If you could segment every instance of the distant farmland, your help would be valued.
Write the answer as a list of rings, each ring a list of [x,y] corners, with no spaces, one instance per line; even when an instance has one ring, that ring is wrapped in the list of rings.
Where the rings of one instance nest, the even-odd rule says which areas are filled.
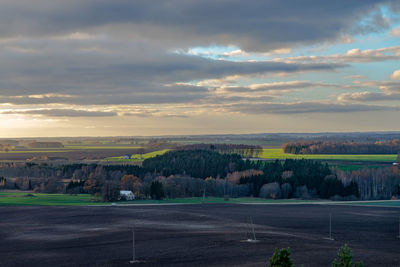
[[[67,145],[62,148],[32,148],[32,149],[21,147],[11,151],[0,151],[0,161],[22,161],[26,160],[39,159],[43,157],[56,158],[66,160],[73,160],[77,161],[86,159],[93,160],[102,160],[105,158],[121,156],[127,154],[138,154],[141,150],[145,149],[149,152],[148,148],[138,145]]]
[[[138,154],[135,154],[131,155],[131,159],[123,159],[122,156],[114,157],[109,157],[104,159],[105,161],[116,162],[125,162],[140,161],[157,156],[158,155],[162,155],[171,150],[169,149],[165,149],[156,151],[146,153],[142,155]]]
[[[366,154],[358,155],[354,155],[334,154],[336,155],[322,154],[319,155],[315,154],[310,155],[294,154],[287,154],[282,151],[282,149],[263,149],[261,156],[261,158],[266,159],[307,159],[324,160],[347,161],[358,161],[381,162],[394,162],[398,159],[396,154],[390,155],[386,154],[376,155]]]
[[[88,194],[71,195],[63,194],[52,194],[40,193],[18,192],[0,192],[0,206],[9,206],[7,205],[16,206],[24,205],[33,206],[47,206],[70,205],[88,205],[99,204],[98,199],[96,199],[92,196]]]
[[[281,159],[279,160],[288,159],[311,159],[318,160],[341,161],[350,161],[373,162],[381,162],[383,163],[394,162],[398,159],[396,154],[389,155],[387,154],[375,155],[368,154],[354,155],[345,155],[341,154],[333,155],[326,154],[316,155],[288,154],[283,152],[282,149],[268,148],[263,150],[260,156],[261,159]],[[161,155],[169,151],[169,149],[165,149],[147,153],[142,155],[136,154],[132,155],[132,159],[122,159],[122,156],[116,157],[109,157],[104,160],[107,161],[118,161],[122,162],[139,161],[159,155]]]
[[[83,145],[67,145],[62,148],[51,148],[35,149],[22,148],[14,150],[8,152],[0,151],[0,160],[25,160],[34,157],[38,158],[44,155],[51,157],[62,157],[77,160],[87,158],[110,162],[135,162],[140,161],[163,154],[171,149],[162,149],[146,153],[142,155],[139,154],[139,149],[146,149],[146,146],[134,145],[118,145],[114,144],[106,145],[95,145],[85,144]],[[277,159],[281,160],[286,159],[311,159],[320,160],[349,162],[351,161],[385,163],[394,162],[398,159],[396,154],[382,154],[378,155],[364,154],[359,155],[329,154],[312,154],[307,155],[299,154],[286,154],[279,148],[264,148],[260,156],[261,159],[269,159],[273,160]],[[132,159],[122,159],[122,155],[126,154],[132,154]]]
[[[106,149],[139,149],[144,147],[142,146],[138,146],[120,145],[101,145],[96,146],[88,145],[66,145],[68,146],[63,146],[67,149],[84,149],[82,150],[89,149],[101,149],[99,150]]]

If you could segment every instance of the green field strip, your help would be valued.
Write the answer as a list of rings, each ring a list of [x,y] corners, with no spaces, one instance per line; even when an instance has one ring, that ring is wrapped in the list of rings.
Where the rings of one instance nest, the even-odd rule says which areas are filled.
[[[165,150],[160,150],[143,154],[144,155],[136,154],[131,155],[131,159],[123,159],[122,156],[114,157],[109,157],[104,159],[104,161],[119,162],[130,162],[141,161],[150,158],[160,155],[162,155],[171,150],[169,149],[163,149]]]
[[[397,154],[365,154],[357,155],[335,154],[310,154],[306,155],[294,154],[287,154],[282,152],[282,149],[263,149],[262,153],[260,158],[265,159],[305,159],[328,160],[332,160],[355,161],[364,161],[387,162],[395,162],[397,159]]]

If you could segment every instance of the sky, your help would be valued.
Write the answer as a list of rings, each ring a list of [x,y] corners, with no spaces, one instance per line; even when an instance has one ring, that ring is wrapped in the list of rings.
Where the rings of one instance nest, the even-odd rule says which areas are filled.
[[[254,0],[167,0],[163,1],[129,0],[34,0],[0,0],[0,137],[107,136],[130,136],[301,132],[400,131],[400,1],[341,0],[333,1],[309,0],[262,1]]]

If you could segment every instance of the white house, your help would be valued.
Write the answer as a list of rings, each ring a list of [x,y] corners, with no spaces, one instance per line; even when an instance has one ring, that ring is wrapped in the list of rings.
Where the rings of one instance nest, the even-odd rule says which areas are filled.
[[[122,190],[120,192],[120,198],[125,198],[127,200],[134,200],[135,198],[135,196],[133,192],[132,191]]]

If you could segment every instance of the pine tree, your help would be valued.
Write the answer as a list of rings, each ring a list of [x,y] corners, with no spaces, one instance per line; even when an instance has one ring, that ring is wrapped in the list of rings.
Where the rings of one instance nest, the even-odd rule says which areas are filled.
[[[338,254],[337,254],[339,259],[335,259],[332,264],[333,267],[362,267],[364,266],[362,262],[358,262],[354,264],[353,263],[353,257],[351,249],[346,244],[338,250]]]
[[[157,181],[153,181],[151,184],[150,189],[150,194],[153,199],[155,199],[159,200],[163,199],[165,195],[164,192],[163,184],[161,182]]]
[[[282,249],[278,252],[277,248],[272,256],[269,260],[269,262],[268,267],[295,267],[295,266],[292,261],[290,255],[290,248],[286,248],[288,249]]]

